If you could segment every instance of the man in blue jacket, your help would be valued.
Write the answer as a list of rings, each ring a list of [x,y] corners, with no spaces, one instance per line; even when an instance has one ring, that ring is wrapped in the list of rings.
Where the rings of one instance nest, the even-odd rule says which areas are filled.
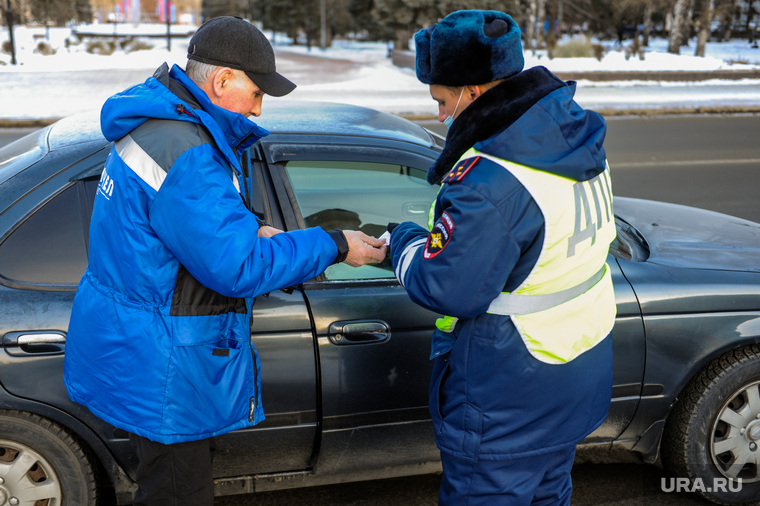
[[[458,11],[416,34],[416,73],[438,103],[440,120],[450,126],[444,150],[428,173],[428,182],[442,185],[431,213],[429,230],[409,222],[392,228],[390,250],[395,273],[415,303],[447,316],[438,320],[432,343],[433,374],[430,390],[430,409],[443,465],[440,505],[569,505],[572,487],[570,476],[576,444],[604,421],[610,403],[612,375],[612,344],[610,335],[616,311],[610,272],[604,261],[615,232],[608,164],[602,145],[606,127],[601,115],[581,109],[573,100],[575,84],[562,82],[542,66],[525,70],[518,26],[510,16],[497,11]]]
[[[260,359],[250,340],[250,318],[254,296],[310,280],[338,261],[354,266],[383,261],[386,251],[382,242],[359,232],[314,228],[283,233],[258,221],[242,197],[247,183],[240,161],[251,158],[247,148],[269,133],[247,117],[260,115],[263,95],[283,96],[296,86],[276,72],[274,53],[265,35],[241,18],[223,17],[210,20],[200,27],[189,43],[187,71],[164,64],[150,79],[108,99],[101,112],[101,126],[106,139],[115,142],[102,173],[91,222],[89,264],[76,294],[68,333],[64,378],[71,399],[88,407],[96,416],[128,432],[138,457],[136,505],[212,505],[214,495],[211,468],[211,437],[260,422],[265,419],[260,396]]]

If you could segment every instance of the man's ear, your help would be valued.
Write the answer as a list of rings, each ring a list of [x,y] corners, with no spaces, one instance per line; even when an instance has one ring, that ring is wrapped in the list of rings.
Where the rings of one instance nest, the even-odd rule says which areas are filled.
[[[222,96],[234,77],[232,69],[225,67],[221,67],[212,74],[211,83],[211,91],[213,92],[214,96],[218,98]]]

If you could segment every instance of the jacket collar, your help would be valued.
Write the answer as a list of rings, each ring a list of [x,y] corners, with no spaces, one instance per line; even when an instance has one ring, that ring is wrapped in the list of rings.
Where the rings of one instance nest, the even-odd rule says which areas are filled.
[[[245,150],[261,138],[269,134],[269,132],[241,114],[229,111],[212,103],[207,94],[192,81],[179,66],[174,65],[168,73],[168,66],[165,64],[155,72],[154,77],[180,99],[195,110],[201,110],[208,114],[218,126],[228,145],[234,149]]]
[[[468,149],[478,142],[484,141],[505,130],[517,120],[537,102],[553,91],[567,85],[544,67],[534,67],[509,78],[480,96],[456,117],[448,133],[445,147],[436,161],[427,174],[427,180],[432,184],[439,184],[455,163]]]

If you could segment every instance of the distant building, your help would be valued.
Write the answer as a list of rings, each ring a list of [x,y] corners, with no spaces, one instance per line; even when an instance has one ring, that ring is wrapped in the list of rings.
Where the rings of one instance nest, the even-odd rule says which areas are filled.
[[[93,21],[102,23],[111,22],[146,23],[165,23],[167,14],[167,0],[91,0],[93,15]],[[172,24],[201,24],[201,0],[169,0],[168,8]]]

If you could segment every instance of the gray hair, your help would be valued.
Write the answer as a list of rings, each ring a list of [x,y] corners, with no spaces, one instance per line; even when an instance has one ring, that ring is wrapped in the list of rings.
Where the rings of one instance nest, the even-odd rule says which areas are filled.
[[[202,84],[208,81],[211,76],[219,67],[219,66],[188,59],[185,72],[187,76],[197,84]]]

